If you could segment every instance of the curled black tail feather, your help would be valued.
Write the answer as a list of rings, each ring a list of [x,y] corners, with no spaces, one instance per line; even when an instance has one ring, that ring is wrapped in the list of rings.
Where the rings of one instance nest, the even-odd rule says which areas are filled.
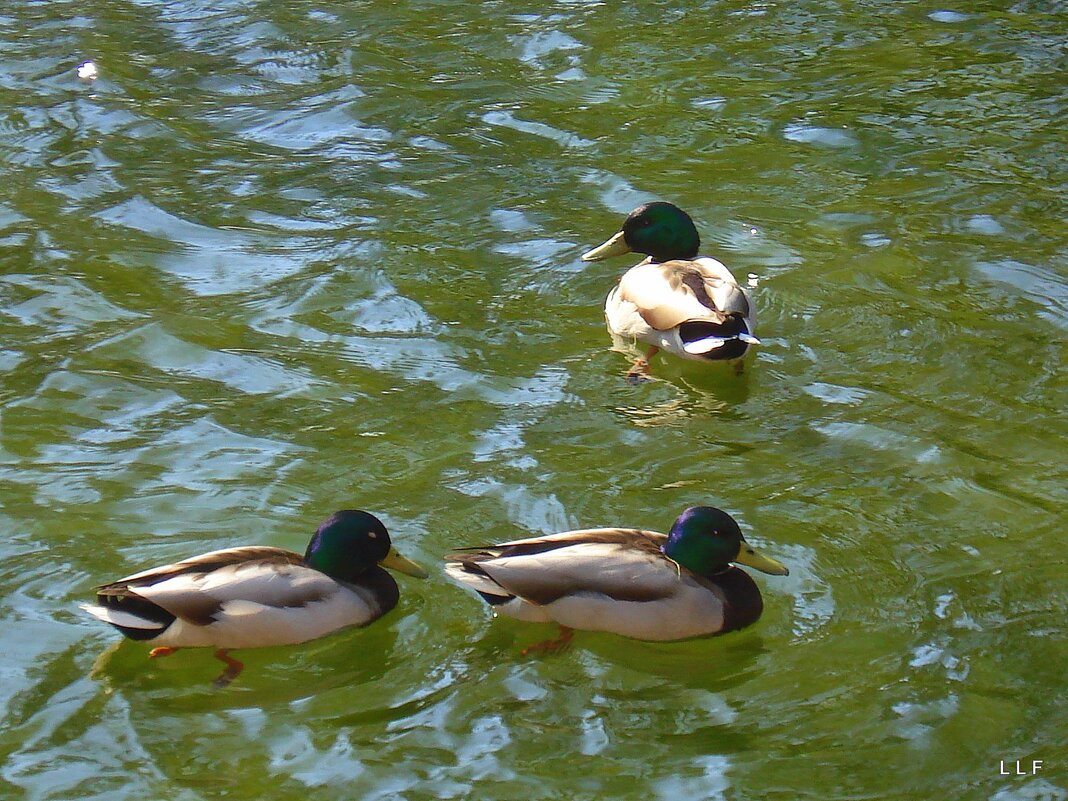
[[[683,343],[694,342],[712,336],[727,338],[750,333],[741,314],[734,311],[721,323],[706,320],[688,321],[679,325],[679,336]],[[745,354],[748,344],[740,339],[732,339],[702,355],[703,358],[711,360],[726,360],[738,358]]]
[[[139,617],[145,620],[160,624],[160,628],[148,629],[122,626],[114,623],[111,624],[125,636],[134,640],[149,640],[158,636],[174,622],[177,617],[154,603],[133,594],[119,595],[109,594],[97,594],[97,602],[102,606],[110,608]]]

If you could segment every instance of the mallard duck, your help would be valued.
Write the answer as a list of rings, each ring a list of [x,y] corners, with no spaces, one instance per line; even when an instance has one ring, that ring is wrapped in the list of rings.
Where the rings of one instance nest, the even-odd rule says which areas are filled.
[[[446,557],[446,574],[457,583],[478,593],[496,613],[530,622],[556,622],[562,631],[559,638],[524,649],[524,654],[534,650],[553,650],[568,644],[574,629],[604,631],[642,640],[665,641],[720,634],[750,625],[760,617],[763,607],[760,591],[750,576],[730,562],[746,565],[773,575],[788,575],[787,567],[755,550],[744,538],[734,518],[716,507],[699,506],[686,509],[676,520],[667,535],[651,531],[621,528],[587,529],[464,549]]]
[[[149,657],[165,656],[182,647],[216,647],[215,656],[228,666],[215,683],[222,687],[238,676],[244,665],[228,655],[227,650],[303,643],[348,626],[365,626],[395,607],[400,597],[397,583],[381,566],[426,579],[426,570],[397,553],[383,524],[369,512],[344,509],[333,514],[319,526],[304,555],[277,547],[247,546],[214,551],[171,564],[146,570],[97,587],[97,605],[81,605],[89,614],[116,627],[126,637],[156,644]]]
[[[628,215],[621,230],[604,243],[582,255],[582,261],[595,261],[635,251],[649,257],[627,271],[606,299],[605,312],[610,331],[620,338],[646,342],[649,347],[644,357],[635,360],[630,375],[647,374],[649,359],[662,349],[685,359],[707,361],[731,361],[738,371],[749,346],[760,343],[755,336],[755,314],[747,292],[721,262],[706,256],[697,256],[701,240],[690,216],[670,202],[651,202],[638,207]]]

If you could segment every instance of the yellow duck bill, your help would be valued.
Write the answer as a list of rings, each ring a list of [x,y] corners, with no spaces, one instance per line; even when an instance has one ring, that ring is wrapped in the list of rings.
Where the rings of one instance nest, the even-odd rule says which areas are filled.
[[[585,253],[581,257],[581,261],[596,261],[615,256],[627,253],[632,252],[631,248],[626,242],[624,236],[624,232],[620,231],[601,245]]]
[[[382,566],[414,577],[423,579],[428,578],[429,574],[423,567],[403,556],[397,551],[395,547],[391,547],[387,555],[378,563]]]
[[[737,556],[733,561],[737,564],[741,564],[771,575],[786,576],[790,574],[787,567],[778,561],[767,556],[747,542],[743,540]]]

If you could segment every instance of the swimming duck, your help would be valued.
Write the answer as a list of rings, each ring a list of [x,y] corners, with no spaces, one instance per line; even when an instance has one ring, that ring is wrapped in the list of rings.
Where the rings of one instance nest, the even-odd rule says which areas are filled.
[[[668,202],[651,202],[634,209],[627,217],[621,230],[600,246],[582,254],[582,261],[596,261],[630,252],[645,254],[647,258],[624,274],[619,283],[609,294],[604,308],[610,331],[618,337],[645,342],[650,346],[644,356],[635,360],[629,376],[647,375],[649,361],[661,348],[684,359],[707,361],[730,361],[739,372],[748,347],[760,343],[754,334],[755,314],[747,292],[721,262],[706,256],[698,256],[700,238],[690,215]]]
[[[93,616],[116,627],[126,637],[156,644],[149,657],[165,656],[183,647],[216,647],[215,656],[228,666],[215,684],[223,687],[239,675],[244,666],[226,653],[230,649],[295,644],[311,640],[348,626],[365,626],[395,607],[400,597],[397,584],[383,566],[420,578],[427,578],[426,570],[397,553],[383,524],[374,515],[357,509],[337,511],[319,526],[304,555],[277,547],[247,546],[214,551],[171,564],[146,570],[97,587],[97,604],[80,607]]]
[[[720,634],[748,626],[761,616],[763,605],[760,592],[749,574],[729,563],[743,564],[772,575],[789,575],[786,566],[762,554],[746,542],[734,518],[716,507],[699,506],[686,509],[675,521],[668,534],[625,528],[587,529],[464,549],[446,557],[445,573],[457,583],[478,593],[496,613],[530,622],[557,622],[561,637],[523,649],[523,655],[536,650],[558,650],[569,642],[575,629],[611,632],[636,639],[662,641]]]

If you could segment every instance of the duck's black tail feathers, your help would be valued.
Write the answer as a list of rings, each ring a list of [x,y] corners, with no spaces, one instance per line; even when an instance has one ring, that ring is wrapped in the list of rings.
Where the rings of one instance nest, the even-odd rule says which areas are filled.
[[[711,360],[728,360],[738,358],[744,355],[749,345],[757,341],[750,332],[742,315],[736,312],[726,316],[722,322],[703,320],[688,321],[679,325],[679,334],[686,352]]]

